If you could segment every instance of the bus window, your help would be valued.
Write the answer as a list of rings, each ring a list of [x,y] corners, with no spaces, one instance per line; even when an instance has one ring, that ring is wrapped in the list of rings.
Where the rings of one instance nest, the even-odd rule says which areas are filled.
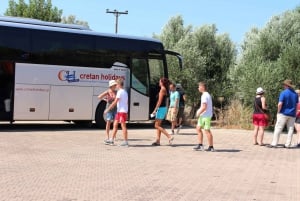
[[[30,50],[30,42],[29,31],[15,28],[4,27],[0,27],[0,59],[7,60],[16,60],[14,59],[22,60],[27,59],[29,50]]]
[[[164,67],[163,62],[162,60],[154,59],[149,59],[149,63],[150,79],[150,85],[153,86],[157,86],[159,83],[160,78],[165,77],[164,72]]]
[[[32,31],[32,50],[34,54],[35,62],[37,63],[50,64],[63,65],[86,66],[89,62],[90,58],[93,58],[92,54],[94,50],[94,42],[92,37],[84,36],[86,35],[73,34],[54,32],[36,31]]]
[[[149,94],[148,89],[149,84],[148,77],[149,79],[148,72],[147,60],[143,59],[133,59],[132,62],[132,80],[131,78],[132,88],[145,95],[147,95]]]

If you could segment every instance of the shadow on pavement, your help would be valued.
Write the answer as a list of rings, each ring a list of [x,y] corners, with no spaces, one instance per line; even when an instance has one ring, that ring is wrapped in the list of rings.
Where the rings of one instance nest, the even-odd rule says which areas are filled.
[[[131,145],[130,143],[130,147],[143,148],[147,147],[151,147],[155,148],[156,147],[160,147],[158,146],[152,146],[151,144],[143,145]]]
[[[197,133],[178,133],[180,134],[175,134],[178,135],[197,135]]]
[[[173,144],[170,146],[175,147],[182,147],[195,146],[195,144]]]
[[[129,142],[134,141],[132,142],[137,141],[152,141],[149,139],[128,139]]]
[[[79,130],[83,131],[96,130],[103,131],[106,129],[96,127],[96,125],[94,124],[76,124],[69,122],[58,122],[60,123],[52,122],[41,122],[35,123],[27,122],[25,123],[12,123],[14,124],[6,123],[8,124],[2,123],[0,125],[0,133],[3,132],[25,132],[23,133],[30,132],[51,131],[72,131]],[[127,125],[128,129],[145,129],[152,128],[154,124],[150,123],[128,123]],[[120,130],[120,125],[119,128]]]
[[[231,149],[215,149],[215,152],[219,152],[230,153],[237,153],[242,151],[243,150]]]

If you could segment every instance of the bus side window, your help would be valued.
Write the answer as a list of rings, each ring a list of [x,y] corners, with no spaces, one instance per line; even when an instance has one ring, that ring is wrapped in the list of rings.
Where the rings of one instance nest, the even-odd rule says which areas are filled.
[[[150,85],[153,86],[158,86],[160,78],[165,77],[164,72],[164,67],[163,62],[162,60],[154,59],[149,59],[149,63],[150,79]]]
[[[148,92],[149,85],[149,81],[147,60],[145,59],[133,59],[132,62],[132,75],[131,80],[132,88],[145,95],[149,95],[149,90]]]

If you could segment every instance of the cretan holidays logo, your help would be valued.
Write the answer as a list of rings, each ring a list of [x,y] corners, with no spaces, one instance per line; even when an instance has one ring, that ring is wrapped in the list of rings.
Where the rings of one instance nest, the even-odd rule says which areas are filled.
[[[79,80],[76,76],[76,71],[62,70],[58,72],[58,79],[62,81],[66,81],[70,83],[73,82],[79,82]]]

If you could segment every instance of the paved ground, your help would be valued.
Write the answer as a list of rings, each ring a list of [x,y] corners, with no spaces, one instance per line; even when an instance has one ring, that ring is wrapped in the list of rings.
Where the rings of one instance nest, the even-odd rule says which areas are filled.
[[[280,200],[300,201],[300,149],[287,149],[281,148],[273,149],[251,145],[251,131],[213,129],[216,152],[196,152],[192,150],[196,139],[194,129],[189,128],[183,129],[181,134],[175,136],[174,146],[167,146],[167,138],[162,138],[162,147],[149,147],[154,138],[154,130],[149,127],[143,128],[132,127],[129,131],[130,141],[130,148],[103,145],[103,131],[95,129],[85,129],[73,127],[48,126],[37,129],[33,127],[2,128],[0,123],[0,201],[88,201],[117,200],[142,201],[146,200],[221,201],[247,201],[254,200],[275,201]],[[265,138],[265,142],[270,142],[272,136],[269,132]],[[282,144],[287,136],[283,135],[281,141]]]

